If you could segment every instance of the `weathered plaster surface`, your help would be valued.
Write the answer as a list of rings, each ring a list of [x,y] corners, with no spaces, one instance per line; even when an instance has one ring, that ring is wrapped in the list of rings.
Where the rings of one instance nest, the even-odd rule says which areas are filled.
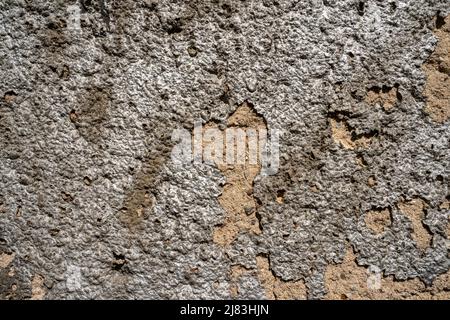
[[[448,36],[450,5],[449,0],[339,0],[253,0],[143,1],[73,0],[3,0],[0,5],[0,297],[5,299],[106,298],[306,298],[448,297],[448,275],[450,132],[448,116]],[[212,164],[174,166],[170,159],[172,131],[177,128],[192,130],[196,118],[225,127],[231,114],[248,101],[269,129],[282,129],[280,170],[275,176],[255,176],[250,192],[260,233],[242,229],[224,245],[213,240],[229,215],[220,200],[227,180],[224,173]],[[367,293],[364,276],[369,266],[382,271],[384,291]],[[72,29],[67,6],[76,4],[81,10],[81,31]],[[366,223],[372,213],[386,212],[388,221],[376,232]],[[340,279],[338,268],[355,270],[356,279]],[[401,280],[401,291],[412,292],[403,296],[388,292]]]

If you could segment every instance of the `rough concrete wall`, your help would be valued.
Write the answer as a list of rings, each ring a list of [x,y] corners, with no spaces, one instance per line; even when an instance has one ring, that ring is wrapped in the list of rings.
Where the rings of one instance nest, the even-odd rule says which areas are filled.
[[[450,0],[297,0],[192,0],[78,0],[4,0],[0,4],[0,297],[4,299],[105,298],[254,298],[287,299],[450,298],[448,277],[450,132],[449,127],[450,49]],[[171,134],[176,127],[192,130],[197,118],[221,128],[240,124],[284,130],[280,142],[280,169],[275,176],[261,176],[257,167],[225,168],[209,164],[175,166],[171,160]],[[70,4],[81,10],[80,30],[72,27]]]

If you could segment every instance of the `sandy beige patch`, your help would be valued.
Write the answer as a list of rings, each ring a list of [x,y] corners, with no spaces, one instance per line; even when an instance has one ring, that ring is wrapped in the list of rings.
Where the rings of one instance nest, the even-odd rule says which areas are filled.
[[[9,254],[5,253],[1,253],[3,254],[0,254],[0,269],[4,269],[4,268],[8,267],[9,264],[14,260],[15,254],[13,253]]]
[[[397,87],[385,87],[381,88],[373,88],[368,91],[365,101],[371,105],[375,105],[379,104],[383,107],[385,111],[389,111],[395,107],[398,101],[398,91]]]
[[[302,280],[294,281],[284,281],[275,276],[271,270],[269,260],[265,257],[259,255],[256,259],[258,273],[258,277],[261,283],[265,290],[266,298],[272,300],[301,300],[306,299],[307,293],[306,286]]]
[[[436,278],[432,286],[427,288],[418,278],[402,281],[394,280],[392,276],[386,277],[380,276],[380,285],[376,287],[370,285],[372,275],[367,268],[357,265],[353,251],[349,247],[343,262],[337,265],[329,265],[325,273],[325,284],[328,292],[325,298],[335,300],[344,300],[349,299],[353,300],[378,299],[392,299],[396,300],[405,299],[421,299],[446,300],[450,299],[450,272],[441,275]]]
[[[246,231],[255,234],[260,234],[261,230],[256,215],[257,204],[253,196],[253,181],[259,173],[261,169],[260,161],[256,164],[250,164],[248,156],[248,148],[246,148],[246,160],[244,164],[236,164],[232,165],[218,164],[218,167],[227,180],[222,193],[218,200],[220,204],[226,211],[226,216],[222,225],[218,227],[214,230],[213,237],[214,242],[222,246],[226,246],[232,243],[240,231]],[[263,118],[256,113],[248,103],[244,103],[228,118],[227,125],[228,128],[239,127],[247,132],[247,129],[266,129],[266,125]],[[226,153],[226,146],[224,146],[224,153]],[[205,127],[209,127],[214,126],[211,124]],[[208,143],[204,141],[204,146]]]
[[[412,236],[413,239],[421,250],[425,250],[430,244],[432,237],[428,231],[425,227],[423,223],[423,219],[425,218],[425,204],[423,200],[419,199],[414,199],[407,202],[401,202],[397,204],[401,212],[407,216],[410,220],[412,224],[413,229]]]
[[[44,282],[45,278],[40,275],[36,274],[33,278],[32,281],[31,286],[32,284],[32,295],[31,300],[42,300],[44,297],[46,292],[44,286]]]
[[[391,218],[389,209],[384,209],[382,210],[373,210],[366,213],[365,220],[366,226],[370,229],[376,234],[380,234],[387,230],[390,227],[391,223]]]

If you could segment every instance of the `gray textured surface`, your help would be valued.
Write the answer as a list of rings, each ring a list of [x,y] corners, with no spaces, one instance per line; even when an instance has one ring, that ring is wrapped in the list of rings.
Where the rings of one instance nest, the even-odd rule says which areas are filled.
[[[14,254],[15,277],[0,274],[0,296],[5,298],[13,281],[18,286],[14,298],[31,297],[31,281],[36,273],[45,278],[46,298],[230,298],[230,266],[238,264],[254,269],[256,254],[268,254],[274,274],[284,280],[305,280],[309,298],[321,298],[326,292],[323,273],[328,264],[342,261],[347,241],[351,243],[361,265],[374,265],[399,280],[417,277],[427,283],[449,269],[446,232],[449,211],[438,207],[449,195],[450,141],[449,122],[437,124],[424,114],[423,87],[426,79],[421,67],[436,45],[431,21],[438,11],[449,14],[449,0],[389,1],[322,1],[242,1],[234,0],[164,1],[82,1],[82,34],[67,29],[67,1],[3,0],[0,4],[0,95],[13,95],[14,102],[0,102],[0,251]],[[225,214],[217,200],[225,180],[216,168],[204,165],[175,168],[170,163],[170,133],[178,127],[192,128],[194,119],[224,121],[237,105],[248,99],[266,120],[269,128],[284,129],[281,144],[281,168],[277,175],[255,180],[254,194],[260,201],[261,236],[242,232],[230,248],[221,248],[212,241],[212,229],[221,223]],[[409,222],[398,212],[396,202],[420,197],[428,206],[426,223],[432,234],[432,245],[422,254],[411,239]],[[328,118],[345,119],[357,134],[374,138],[368,149],[346,150],[332,140]],[[368,88],[397,85],[402,98],[390,112],[363,102]],[[381,237],[374,237],[364,224],[364,212],[373,208],[391,208],[393,227]],[[121,218],[126,204],[138,202],[147,187],[153,200],[136,228],[129,228]],[[239,298],[264,298],[264,290],[256,277],[242,277]],[[281,205],[275,201],[277,190],[285,190],[285,201]],[[367,178],[375,175],[377,183],[373,189],[367,186]],[[362,169],[354,160],[362,156],[367,165]]]

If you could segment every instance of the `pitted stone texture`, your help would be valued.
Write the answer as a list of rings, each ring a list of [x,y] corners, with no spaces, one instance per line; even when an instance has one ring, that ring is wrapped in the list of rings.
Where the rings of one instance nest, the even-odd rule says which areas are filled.
[[[437,45],[433,16],[450,14],[449,0],[390,1],[318,0],[290,1],[286,0],[110,1],[1,1],[0,5],[0,98],[0,254],[15,255],[7,270],[1,270],[1,298],[32,298],[32,280],[48,298],[231,298],[231,265],[257,270],[256,256],[267,256],[273,276],[282,281],[304,282],[310,299],[323,298],[326,294],[325,273],[328,265],[343,262],[348,241],[353,246],[358,265],[378,267],[384,274],[401,280],[417,277],[427,284],[448,270],[448,207],[442,205],[449,198],[450,138],[449,122],[436,123],[424,112],[426,103],[423,93],[426,77],[421,67]],[[227,249],[213,244],[213,229],[222,223],[225,214],[218,201],[224,180],[217,168],[205,166],[173,168],[170,158],[172,130],[183,127],[191,131],[196,118],[223,123],[242,102],[249,101],[266,121],[268,129],[283,129],[280,170],[276,176],[255,178],[252,195],[259,201],[258,212],[262,233],[256,236],[242,231]],[[397,209],[397,203],[420,198],[428,205],[424,224],[430,229],[431,245],[422,251],[413,241],[411,222]],[[390,209],[393,225],[380,237],[371,233],[364,222],[365,211]],[[330,121],[345,123],[351,140],[369,139],[371,143],[345,148],[333,139]],[[381,103],[368,103],[366,96],[374,87],[396,88],[397,101],[387,108]],[[263,284],[256,275],[242,278],[242,299],[265,296]],[[68,5],[78,5],[81,10],[81,32],[68,28]],[[370,176],[376,180],[375,186],[366,184]]]

